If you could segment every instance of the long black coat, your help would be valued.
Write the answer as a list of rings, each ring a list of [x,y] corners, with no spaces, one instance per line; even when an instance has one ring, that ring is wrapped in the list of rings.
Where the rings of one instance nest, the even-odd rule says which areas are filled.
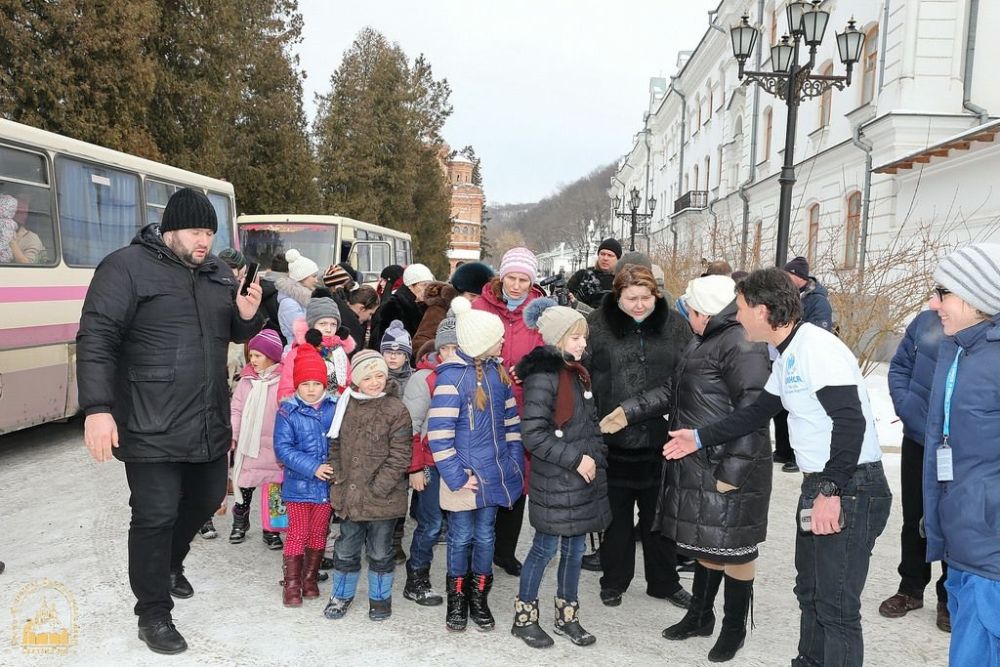
[[[700,450],[680,460],[667,463],[655,525],[664,535],[680,544],[723,550],[754,546],[765,539],[773,469],[769,437],[766,427],[719,446]],[[755,400],[769,377],[769,361],[765,344],[746,341],[743,327],[736,321],[736,306],[734,302],[709,321],[703,336],[694,338],[688,346],[673,383],[628,402],[623,406],[629,420],[671,413],[671,429],[695,428],[712,423]],[[720,481],[739,488],[735,491],[720,493],[715,485]],[[718,555],[740,555],[721,550]]]
[[[600,416],[607,415],[629,398],[669,383],[685,346],[692,336],[690,328],[681,316],[661,298],[656,300],[654,311],[640,324],[620,309],[612,292],[606,296],[600,308],[588,315],[590,334],[588,341],[589,354],[585,362],[591,374],[596,407]],[[668,434],[668,423],[658,415],[645,420],[636,420],[617,434],[603,436],[609,448],[609,484],[634,488],[648,488],[660,483],[661,451]]]
[[[415,336],[421,322],[425,309],[424,305],[418,302],[412,291],[407,286],[402,286],[381,304],[373,316],[368,348],[379,351],[382,338],[393,320],[400,320],[404,328],[410,335],[411,339]]]
[[[560,372],[567,366],[556,348],[546,346],[534,349],[517,366],[516,372],[523,382],[525,403],[521,423],[522,444],[532,455],[529,501],[529,521],[536,530],[552,535],[571,536],[603,531],[610,524],[611,516],[607,493],[606,455],[607,449],[601,437],[593,400],[586,398],[582,384],[574,381],[574,408],[572,417],[560,430],[556,428],[554,415]],[[595,479],[589,485],[576,470],[584,455],[592,456],[598,469]]]
[[[232,271],[212,254],[196,269],[187,268],[164,244],[155,225],[141,229],[130,245],[110,254],[98,265],[85,298],[77,340],[77,377],[80,406],[87,414],[111,412],[117,424],[120,446],[112,451],[115,457],[125,462],[209,462],[227,453],[231,439],[229,390],[227,380],[227,355],[229,342],[244,342],[260,330],[264,317],[259,314],[249,321],[242,320],[234,302],[238,285]]]

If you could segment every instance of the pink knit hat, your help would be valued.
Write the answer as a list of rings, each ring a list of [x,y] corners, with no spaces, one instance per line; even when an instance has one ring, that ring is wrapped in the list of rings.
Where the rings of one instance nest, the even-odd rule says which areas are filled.
[[[532,283],[536,283],[537,264],[537,260],[534,254],[528,249],[524,247],[516,247],[509,250],[504,254],[499,267],[499,275],[502,278],[511,273],[521,273],[527,275],[530,279]]]
[[[280,362],[282,358],[282,353],[283,347],[277,332],[271,329],[264,329],[250,340],[248,346],[250,350],[259,352],[273,361]]]

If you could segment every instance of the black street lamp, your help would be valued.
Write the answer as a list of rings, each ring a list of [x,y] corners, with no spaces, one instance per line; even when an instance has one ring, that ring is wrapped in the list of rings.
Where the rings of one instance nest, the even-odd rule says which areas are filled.
[[[756,43],[759,31],[749,24],[749,17],[744,14],[740,23],[731,28],[732,47],[739,66],[738,77],[747,85],[754,82],[774,96],[785,101],[787,108],[787,118],[783,166],[778,180],[781,186],[776,251],[776,265],[781,268],[786,263],[790,225],[792,190],[795,182],[794,159],[794,147],[798,108],[802,100],[820,96],[832,88],[841,90],[850,85],[853,66],[860,61],[866,35],[857,29],[853,18],[849,21],[845,31],[836,35],[839,57],[847,70],[844,76],[812,74],[817,48],[822,41],[831,14],[822,7],[822,0],[815,0],[811,2],[795,1],[789,3],[786,11],[790,35],[784,35],[771,50],[772,72],[745,71],[744,66]],[[799,47],[801,42],[810,49],[807,63],[799,65]]]
[[[614,210],[615,216],[621,219],[630,219],[630,251],[635,251],[635,237],[637,233],[637,224],[639,219],[646,220],[652,217],[656,204],[656,199],[650,195],[647,201],[648,212],[642,213],[638,213],[638,209],[642,203],[640,194],[637,187],[633,187],[630,193],[630,198],[627,204],[631,212],[626,212],[618,210],[622,200],[617,196],[613,198]]]

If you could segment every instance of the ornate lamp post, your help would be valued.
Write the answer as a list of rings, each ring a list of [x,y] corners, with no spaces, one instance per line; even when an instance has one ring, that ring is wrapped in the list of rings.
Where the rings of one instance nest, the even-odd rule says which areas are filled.
[[[789,3],[786,10],[789,32],[771,50],[772,72],[749,71],[743,69],[753,50],[760,32],[750,24],[748,15],[744,15],[740,23],[730,29],[733,52],[739,66],[738,77],[747,85],[753,82],[775,97],[784,101],[787,107],[787,118],[783,167],[778,180],[781,186],[776,247],[776,265],[781,268],[786,263],[790,225],[792,192],[795,181],[794,160],[794,147],[798,108],[802,100],[820,96],[832,87],[841,90],[850,85],[853,66],[858,63],[863,52],[865,35],[855,27],[853,17],[843,32],[836,35],[839,57],[846,69],[845,75],[812,75],[817,48],[821,44],[831,14],[823,8],[821,0],[809,2],[795,1]],[[808,61],[803,64],[799,63],[800,44],[808,48]]]
[[[638,213],[638,210],[642,203],[641,197],[637,187],[633,187],[630,193],[630,198],[627,204],[630,212],[619,211],[619,207],[622,202],[620,198],[616,196],[613,200],[615,212],[615,216],[621,219],[630,219],[630,251],[635,251],[635,237],[637,233],[637,226],[638,220],[647,220],[652,217],[656,204],[656,199],[650,195],[646,203],[648,212]]]

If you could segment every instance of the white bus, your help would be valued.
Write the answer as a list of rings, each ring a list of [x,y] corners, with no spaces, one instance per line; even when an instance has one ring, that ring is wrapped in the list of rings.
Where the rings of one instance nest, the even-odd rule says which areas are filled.
[[[75,371],[75,341],[84,297],[96,265],[109,253],[128,244],[142,225],[159,221],[169,196],[183,186],[205,191],[218,214],[219,226],[213,251],[219,251],[234,244],[235,203],[233,186],[228,183],[0,118],[0,212],[16,201],[17,242],[27,250],[0,249],[0,434],[71,416],[78,411]],[[11,227],[9,220],[0,219],[0,234]]]
[[[238,235],[242,251],[249,261],[259,262],[263,269],[269,268],[274,257],[294,248],[304,256],[316,262],[321,272],[331,265],[346,261],[363,274],[367,283],[376,283],[384,267],[394,264],[405,266],[412,262],[411,238],[409,234],[340,216],[300,215],[283,215],[242,215],[237,220]]]

